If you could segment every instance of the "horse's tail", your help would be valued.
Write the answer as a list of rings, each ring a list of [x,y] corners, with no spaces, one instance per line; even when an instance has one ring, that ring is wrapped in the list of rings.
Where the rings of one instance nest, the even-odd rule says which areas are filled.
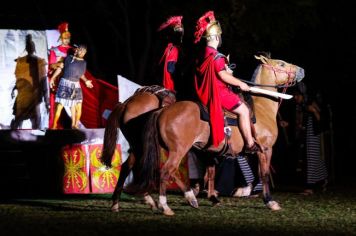
[[[129,192],[131,191],[135,193],[146,193],[158,188],[159,184],[160,176],[160,150],[159,137],[158,118],[161,110],[154,112],[150,114],[146,123],[145,124],[145,131],[142,138],[143,147],[141,160],[139,161],[136,170],[134,167],[134,179],[133,184],[129,188]]]
[[[116,147],[118,132],[119,125],[120,123],[121,117],[125,108],[125,105],[121,103],[118,103],[115,107],[114,109],[109,116],[107,122],[105,129],[102,154],[100,161],[108,167],[111,167],[111,161],[115,151]]]

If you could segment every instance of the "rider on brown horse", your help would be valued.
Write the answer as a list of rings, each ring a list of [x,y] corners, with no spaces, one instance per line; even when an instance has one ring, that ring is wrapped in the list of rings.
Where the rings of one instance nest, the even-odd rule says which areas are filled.
[[[165,88],[175,92],[175,84],[174,82],[177,62],[179,58],[179,55],[181,50],[180,46],[184,32],[182,21],[183,16],[172,16],[165,22],[159,27],[158,31],[164,30],[164,32],[167,35],[168,43],[165,50],[163,55],[160,60],[159,64],[163,67],[162,84]]]
[[[214,146],[218,146],[224,139],[224,126],[223,109],[227,110],[239,115],[239,127],[244,138],[245,146],[245,152],[250,153],[254,153],[260,150],[252,135],[250,114],[248,106],[242,101],[238,95],[232,92],[230,86],[238,86],[243,91],[249,91],[249,86],[232,75],[232,71],[228,66],[228,61],[226,56],[218,52],[217,48],[221,46],[222,39],[221,37],[222,31],[220,25],[216,20],[213,11],[209,11],[200,18],[197,22],[195,36],[195,43],[198,43],[204,37],[206,44],[205,50],[200,58],[199,57],[195,78],[195,87],[199,98],[204,105],[208,106],[210,114],[210,119],[212,130],[212,141]]]

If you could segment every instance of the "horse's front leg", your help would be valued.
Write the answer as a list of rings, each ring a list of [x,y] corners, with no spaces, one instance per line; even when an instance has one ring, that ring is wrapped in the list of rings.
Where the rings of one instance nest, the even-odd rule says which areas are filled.
[[[111,211],[116,212],[120,211],[119,210],[119,201],[123,188],[125,181],[131,170],[135,162],[135,157],[133,153],[131,152],[129,155],[128,159],[122,164],[120,173],[119,178],[115,187],[115,189],[112,196],[112,202]]]
[[[260,179],[262,180],[263,188],[263,200],[267,207],[271,209],[272,210],[280,210],[281,208],[277,202],[273,200],[270,192],[269,185],[270,169],[270,165],[272,153],[272,149],[268,147],[268,150],[266,150],[262,153],[258,152],[259,164]]]

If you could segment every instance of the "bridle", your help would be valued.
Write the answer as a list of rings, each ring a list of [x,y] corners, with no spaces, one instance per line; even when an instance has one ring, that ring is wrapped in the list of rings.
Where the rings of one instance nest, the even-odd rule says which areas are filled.
[[[278,85],[258,84],[250,81],[242,80],[242,81],[251,85],[262,87],[268,87],[279,88],[283,88],[283,89],[282,93],[286,93],[287,89],[288,88],[295,85],[296,83],[296,78],[295,80],[296,74],[296,72],[280,69],[268,64],[262,64],[262,66],[263,66],[273,71],[273,72],[275,76],[275,82],[277,79],[277,73],[284,73],[288,75],[287,80],[284,84]],[[280,99],[278,105],[278,110],[282,102],[282,99]]]
[[[296,77],[296,72],[280,69],[268,64],[263,64],[261,65],[273,71],[276,79],[277,79],[277,73],[284,73],[288,75],[287,82],[284,82],[286,83],[280,85],[258,84],[254,82],[249,81],[240,79],[242,81],[248,84],[255,86],[264,87],[283,88],[285,92],[286,88],[293,86],[296,84],[296,79],[291,79]]]

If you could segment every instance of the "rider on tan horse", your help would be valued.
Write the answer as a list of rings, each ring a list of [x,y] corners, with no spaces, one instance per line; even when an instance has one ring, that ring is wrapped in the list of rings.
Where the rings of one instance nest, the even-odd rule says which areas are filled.
[[[218,52],[217,48],[221,46],[222,39],[221,37],[222,31],[218,22],[215,18],[213,11],[209,11],[202,16],[197,22],[195,36],[195,43],[200,42],[203,37],[207,45],[204,52],[199,60],[195,77],[195,85],[198,96],[202,103],[209,108],[210,120],[212,127],[212,140],[214,146],[218,146],[224,139],[224,126],[223,109],[227,110],[239,115],[239,127],[243,136],[245,144],[245,152],[250,153],[254,153],[260,150],[252,135],[250,114],[248,106],[240,99],[239,95],[233,93],[230,86],[238,86],[243,91],[249,91],[250,87],[246,84],[232,75],[232,71],[228,66],[228,61],[226,56]]]

